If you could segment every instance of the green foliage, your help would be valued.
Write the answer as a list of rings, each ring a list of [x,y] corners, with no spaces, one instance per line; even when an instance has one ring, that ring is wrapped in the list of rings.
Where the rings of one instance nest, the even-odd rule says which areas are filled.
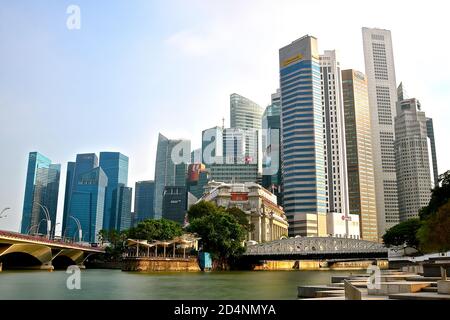
[[[405,221],[398,224],[386,231],[386,232],[383,236],[383,240],[384,244],[388,247],[393,246],[400,246],[405,245],[412,248],[419,249],[419,241],[416,235],[421,225],[420,219],[411,219],[406,221]]]
[[[235,217],[238,222],[242,225],[247,232],[252,232],[254,229],[254,225],[249,222],[248,215],[242,210],[238,208],[234,207],[226,209],[226,212]]]
[[[126,241],[128,237],[127,231],[120,232],[116,230],[100,230],[98,234],[100,240],[102,244],[105,242],[109,242],[110,244],[105,250],[105,254],[104,259],[109,260],[116,261],[121,259],[122,254],[125,250],[126,246]]]
[[[440,206],[435,214],[431,214],[423,223],[421,228],[419,229],[418,236],[420,243],[421,250],[424,252],[444,252],[450,250],[450,201],[442,206]]]
[[[450,170],[439,176],[440,185],[434,188],[428,205],[420,210],[419,215],[420,219],[413,219],[401,223],[388,230],[383,237],[384,242],[387,246],[404,244],[425,253],[440,252],[450,250]]]
[[[425,207],[420,210],[419,215],[421,220],[425,220],[432,215],[437,213],[439,207],[446,204],[450,199],[450,170],[440,175],[439,178],[440,186],[436,187],[432,190],[432,195],[429,204]]]
[[[234,216],[222,210],[216,210],[216,211],[195,219],[189,224],[188,231],[198,234],[201,237],[203,246],[203,250],[211,254],[217,265],[224,266],[229,260],[239,256],[244,252],[244,249],[242,243],[245,238],[246,232],[244,228]]]
[[[152,241],[155,240],[170,240],[183,234],[183,230],[180,224],[170,220],[164,219],[154,220],[156,219],[148,219],[141,222],[135,227],[128,230],[128,234],[129,238],[135,239]]]
[[[206,201],[201,201],[191,206],[188,211],[188,217],[189,221],[194,220],[192,219],[200,218],[209,214],[217,211],[217,207],[214,203]]]

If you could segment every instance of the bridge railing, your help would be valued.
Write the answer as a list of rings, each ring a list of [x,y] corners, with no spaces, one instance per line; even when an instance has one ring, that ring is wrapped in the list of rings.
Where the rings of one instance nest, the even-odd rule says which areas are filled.
[[[88,246],[71,242],[69,242],[61,240],[54,240],[48,239],[44,237],[32,235],[26,235],[14,232],[0,230],[0,236],[6,237],[19,240],[32,241],[48,244],[55,245],[60,245],[74,247],[82,249],[86,249],[98,251],[103,251],[103,248],[99,247]]]

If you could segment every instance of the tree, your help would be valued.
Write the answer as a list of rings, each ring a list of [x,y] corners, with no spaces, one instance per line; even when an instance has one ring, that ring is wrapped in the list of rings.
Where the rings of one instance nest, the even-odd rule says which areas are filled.
[[[226,212],[235,217],[238,222],[244,227],[247,232],[251,232],[255,229],[253,224],[250,223],[248,216],[244,211],[236,207],[234,207],[226,209]]]
[[[154,220],[156,219],[147,219],[137,224],[139,225],[134,228],[129,229],[128,234],[129,238],[152,241],[155,240],[171,240],[183,234],[183,230],[180,224],[170,220],[164,219]]]
[[[114,260],[116,261],[121,259],[121,256],[125,249],[126,245],[126,241],[128,237],[127,231],[123,231],[111,230],[105,230],[101,229],[98,234],[99,239],[102,243],[107,242],[111,244],[105,248],[105,260]]]
[[[405,245],[412,248],[419,250],[419,241],[417,237],[417,233],[420,227],[421,227],[421,223],[419,219],[411,219],[400,223],[387,230],[383,236],[383,240],[384,244],[388,247],[393,246],[400,246]]]
[[[200,218],[204,216],[217,211],[217,207],[213,202],[205,201],[201,201],[191,206],[188,211],[188,217],[189,221],[194,220],[192,219]]]
[[[418,236],[420,243],[421,250],[425,252],[444,252],[450,250],[450,200],[444,205],[439,207],[436,213],[429,216],[423,223],[421,228],[419,229]]]
[[[446,204],[450,199],[450,170],[449,170],[439,176],[439,186],[435,187],[432,191],[431,198],[428,205],[420,210],[419,215],[421,220],[424,220],[436,213],[441,206]]]
[[[222,210],[216,210],[216,211],[195,219],[190,224],[187,231],[199,234],[203,246],[203,250],[210,253],[213,259],[213,269],[226,269],[228,266],[230,261],[241,255],[244,251],[242,243],[245,238],[246,233],[245,229],[234,216]]]

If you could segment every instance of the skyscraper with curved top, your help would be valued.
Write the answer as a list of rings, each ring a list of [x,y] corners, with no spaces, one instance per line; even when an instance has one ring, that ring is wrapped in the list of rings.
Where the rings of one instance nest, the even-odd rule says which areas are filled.
[[[264,110],[263,108],[251,100],[240,95],[235,93],[230,95],[230,128],[249,129],[261,129],[261,121]]]

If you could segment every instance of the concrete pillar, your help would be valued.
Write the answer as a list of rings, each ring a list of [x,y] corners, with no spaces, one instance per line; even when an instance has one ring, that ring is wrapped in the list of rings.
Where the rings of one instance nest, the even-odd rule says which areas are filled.
[[[139,243],[137,243],[137,246],[136,249],[137,247],[136,252],[136,257],[139,257]]]

